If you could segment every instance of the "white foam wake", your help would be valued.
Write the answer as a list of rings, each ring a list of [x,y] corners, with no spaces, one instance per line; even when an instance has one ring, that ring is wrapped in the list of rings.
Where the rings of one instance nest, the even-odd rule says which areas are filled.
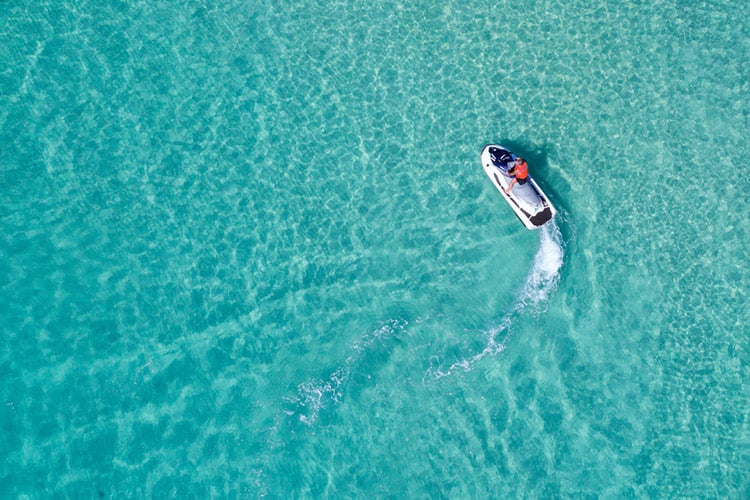
[[[447,369],[433,368],[429,369],[438,378],[450,375],[454,369],[459,368],[469,371],[475,363],[488,355],[495,355],[505,350],[511,331],[511,327],[515,319],[522,314],[545,312],[549,298],[557,288],[564,255],[562,236],[554,220],[540,228],[540,242],[531,267],[523,286],[517,295],[518,298],[509,312],[505,314],[498,324],[487,331],[487,345],[482,351],[467,359],[455,362]]]
[[[293,410],[287,411],[287,415],[291,416],[296,414],[301,422],[310,425],[316,421],[321,410],[329,403],[339,403],[343,395],[344,385],[350,377],[353,369],[364,360],[375,344],[384,342],[405,332],[409,322],[405,320],[388,320],[372,331],[365,334],[350,346],[351,353],[342,364],[333,370],[327,378],[310,380],[298,385],[297,395],[286,399],[294,406]],[[420,323],[423,318],[418,318],[415,322]]]
[[[558,227],[552,221],[540,228],[540,243],[531,268],[521,293],[516,309],[523,309],[529,307],[536,307],[546,304],[550,294],[556,290],[560,275],[559,272],[563,262],[563,254],[562,237]]]

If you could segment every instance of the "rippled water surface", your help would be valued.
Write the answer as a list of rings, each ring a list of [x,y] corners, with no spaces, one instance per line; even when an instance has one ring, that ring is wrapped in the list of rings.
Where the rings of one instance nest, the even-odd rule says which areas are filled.
[[[745,2],[486,1],[346,2],[151,1],[95,2],[0,0],[0,278],[0,497],[503,498],[606,497],[744,498],[750,495],[749,211],[750,103],[750,12]],[[529,160],[531,171],[559,209],[557,219],[539,231],[526,231],[483,173],[478,154],[487,142],[501,142]]]

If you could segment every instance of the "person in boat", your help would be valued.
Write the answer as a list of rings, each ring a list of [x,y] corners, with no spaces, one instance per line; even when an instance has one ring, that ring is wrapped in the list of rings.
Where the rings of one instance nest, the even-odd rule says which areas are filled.
[[[512,177],[512,178],[506,189],[504,190],[506,194],[510,193],[514,185],[517,183],[520,185],[526,184],[528,180],[528,166],[524,158],[518,157],[516,160],[515,165],[507,171],[508,175]]]

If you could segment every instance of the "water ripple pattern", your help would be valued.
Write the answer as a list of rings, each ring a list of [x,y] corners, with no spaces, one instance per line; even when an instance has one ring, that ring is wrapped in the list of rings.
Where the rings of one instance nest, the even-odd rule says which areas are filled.
[[[750,18],[746,0],[684,2],[421,0],[366,1],[167,0],[138,1],[0,0],[0,386],[0,498],[746,498],[750,496],[749,220],[750,158]],[[528,159],[531,171],[560,211],[555,223],[538,232],[524,229],[482,172],[478,153],[489,142],[504,144]]]

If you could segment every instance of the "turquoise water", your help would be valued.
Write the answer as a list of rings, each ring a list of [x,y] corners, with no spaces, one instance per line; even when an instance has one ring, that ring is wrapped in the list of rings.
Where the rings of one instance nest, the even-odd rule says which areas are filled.
[[[11,498],[299,498],[580,498],[746,498],[750,496],[749,211],[750,103],[750,13],[746,2],[544,2],[420,1],[284,2],[0,0],[0,289],[0,496]],[[478,154],[487,142],[501,142],[523,156],[560,211],[554,223],[534,232],[524,229],[483,173]]]

